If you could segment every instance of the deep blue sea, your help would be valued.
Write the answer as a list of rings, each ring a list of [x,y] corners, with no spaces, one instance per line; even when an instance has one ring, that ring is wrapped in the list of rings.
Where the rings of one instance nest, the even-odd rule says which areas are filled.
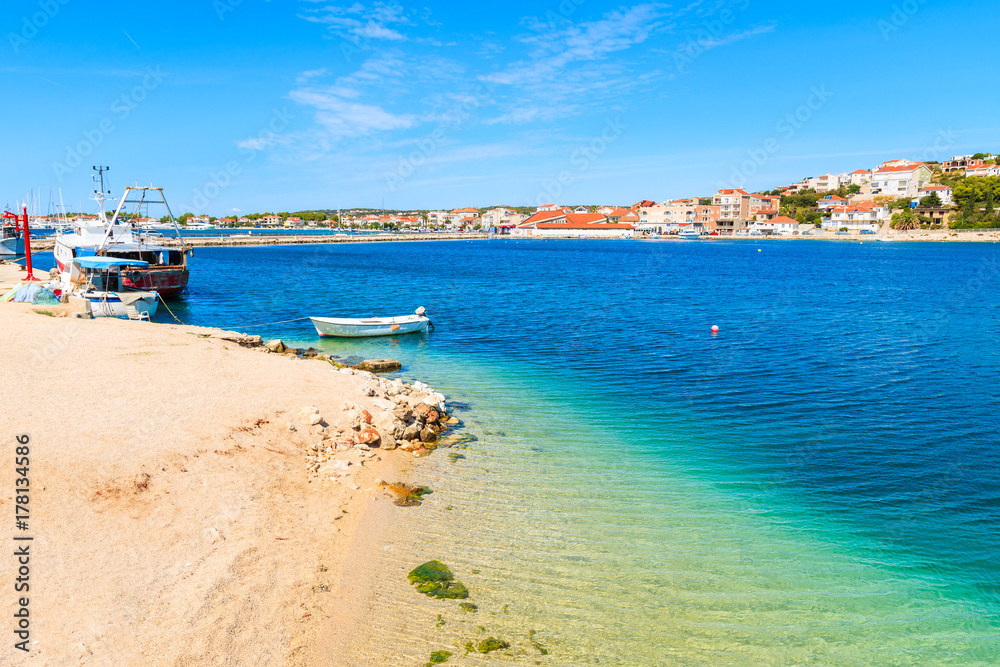
[[[184,323],[232,328],[349,355],[399,358],[405,375],[425,380],[468,408],[460,413],[478,440],[457,463],[437,459],[438,504],[428,503],[424,557],[446,556],[483,600],[508,607],[489,621],[527,646],[521,658],[533,664],[670,665],[773,664],[997,665],[1000,654],[1000,246],[989,244],[720,241],[678,242],[513,240],[197,249],[188,298],[171,306]],[[407,314],[424,305],[437,327],[433,334],[367,341],[319,341],[308,322],[258,326],[308,316],[362,316]],[[532,655],[528,630],[550,653]]]

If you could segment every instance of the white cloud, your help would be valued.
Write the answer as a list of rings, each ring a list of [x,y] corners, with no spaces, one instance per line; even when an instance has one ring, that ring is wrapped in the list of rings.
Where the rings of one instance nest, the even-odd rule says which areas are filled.
[[[625,50],[644,42],[657,30],[665,26],[663,10],[664,6],[657,3],[649,3],[610,12],[599,20],[553,30],[544,25],[535,25],[533,34],[521,38],[522,42],[529,47],[529,58],[515,63],[508,69],[485,77],[491,82],[507,85],[519,85],[543,83],[556,77],[568,67],[576,63],[602,60],[612,53]]]
[[[350,95],[356,91],[346,91],[342,88],[336,87],[319,88],[310,87],[294,90],[290,94],[291,99],[298,103],[315,109],[315,120],[324,130],[328,138],[335,140],[346,137],[358,137],[378,131],[406,129],[412,127],[416,122],[413,116],[395,114],[377,105],[353,100]]]
[[[330,32],[355,41],[377,40],[382,41],[403,41],[407,37],[397,28],[412,25],[408,12],[400,5],[375,1],[370,7],[356,2],[348,6],[325,5],[314,9],[307,9],[301,17],[308,21],[325,25]],[[305,0],[316,4],[321,0]]]
[[[304,83],[312,79],[324,76],[327,72],[326,67],[313,70],[308,70],[300,73],[296,79],[296,83]]]
[[[759,35],[773,32],[777,28],[777,23],[770,23],[740,32],[702,40],[698,42],[705,51],[720,47]]]

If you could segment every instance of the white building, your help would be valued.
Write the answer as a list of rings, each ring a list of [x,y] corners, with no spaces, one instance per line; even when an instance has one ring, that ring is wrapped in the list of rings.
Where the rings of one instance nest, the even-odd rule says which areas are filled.
[[[758,232],[767,235],[789,235],[797,232],[799,224],[796,220],[782,216],[778,216],[767,220],[758,220],[751,224],[749,228],[751,233]]]
[[[485,227],[498,227],[510,220],[512,215],[514,215],[514,211],[501,207],[489,210],[482,215],[482,222]]]
[[[842,181],[842,185],[847,186],[855,185],[862,186],[870,184],[872,179],[872,172],[867,170],[862,170],[860,169],[845,175],[846,178]]]
[[[1000,165],[983,164],[983,165],[968,167],[966,170],[966,177],[983,177],[1000,176]]]
[[[907,197],[916,197],[920,190],[930,184],[933,171],[924,164],[901,161],[886,162],[873,173],[871,186],[873,195],[891,196],[896,198]]]
[[[844,228],[850,231],[878,231],[882,223],[890,217],[888,208],[881,206],[850,205],[850,206],[835,207],[831,212],[830,220],[822,222],[822,227],[829,230],[838,231]]]
[[[943,205],[950,206],[954,204],[953,193],[953,189],[944,185],[931,185],[923,187],[919,192],[917,196],[921,199],[936,193],[941,200]]]
[[[829,195],[824,197],[817,202],[817,207],[821,210],[827,212],[836,207],[848,205],[848,200],[836,195]]]
[[[808,178],[803,181],[806,185],[806,189],[812,189],[819,193],[827,192],[839,188],[849,176],[848,174],[826,174],[821,176]]]
[[[637,230],[653,233],[663,233],[662,230],[666,221],[666,215],[667,205],[653,202],[645,201],[638,208],[637,214],[639,218],[639,222],[636,226]]]

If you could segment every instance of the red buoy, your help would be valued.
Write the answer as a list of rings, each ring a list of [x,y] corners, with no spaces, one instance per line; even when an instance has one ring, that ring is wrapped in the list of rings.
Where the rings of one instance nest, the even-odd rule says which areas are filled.
[[[713,333],[717,333],[720,331],[720,327],[717,325],[713,325],[715,326],[712,326],[711,330]]]

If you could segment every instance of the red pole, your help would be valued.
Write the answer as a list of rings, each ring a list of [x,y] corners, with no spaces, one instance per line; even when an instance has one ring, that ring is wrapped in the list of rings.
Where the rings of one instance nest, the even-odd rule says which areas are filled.
[[[27,275],[25,281],[38,282],[38,279],[33,275],[33,271],[30,244],[30,235],[27,210],[26,211],[26,204],[23,209],[24,237],[25,244],[26,262]]]

